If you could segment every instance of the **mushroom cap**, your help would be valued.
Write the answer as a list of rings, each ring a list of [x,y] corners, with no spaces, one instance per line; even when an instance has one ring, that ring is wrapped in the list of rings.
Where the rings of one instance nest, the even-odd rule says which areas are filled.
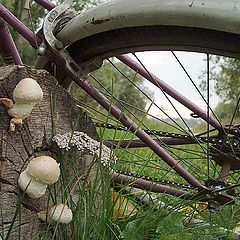
[[[29,197],[33,199],[37,199],[41,197],[45,194],[47,186],[48,185],[44,183],[35,179],[30,175],[28,173],[25,169],[20,175],[18,180],[18,184],[21,189],[21,190],[25,191],[25,192]]]
[[[52,207],[49,212],[49,217],[52,221],[57,222],[68,224],[69,223],[72,221],[73,213],[72,215],[72,211],[67,205],[60,203],[62,204],[58,204]]]
[[[60,164],[56,162],[56,160],[49,156],[38,156],[40,157],[33,158],[29,163],[27,169],[28,173],[37,180],[39,180],[47,184],[51,184],[55,183],[58,179],[60,174],[60,168],[59,166]]]
[[[24,78],[17,84],[13,92],[13,98],[15,102],[22,103],[35,103],[35,104],[39,102],[43,99],[43,92],[40,86],[37,82],[37,81],[31,78]]]

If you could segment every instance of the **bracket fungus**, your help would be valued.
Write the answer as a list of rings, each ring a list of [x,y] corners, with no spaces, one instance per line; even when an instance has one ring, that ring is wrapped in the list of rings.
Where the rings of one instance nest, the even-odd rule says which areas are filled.
[[[34,106],[38,103],[43,99],[43,92],[40,86],[37,82],[37,81],[31,78],[24,78],[17,84],[13,92],[13,98],[14,102],[10,99],[4,98],[0,98],[0,103],[1,103],[8,109],[8,113],[12,118],[10,122],[10,130],[11,132],[15,131],[15,127],[16,125],[20,125],[22,124],[22,120],[26,119],[30,114]]]
[[[42,211],[38,213],[38,217],[41,221],[45,222],[54,223],[58,223],[69,224],[72,220],[73,216],[72,211],[66,204],[64,204],[61,203],[54,206],[49,210]]]
[[[35,199],[39,198],[44,195],[47,187],[47,185],[55,183],[58,179],[60,174],[60,169],[59,165],[61,165],[56,162],[56,160],[51,157],[47,156],[38,156],[40,157],[33,158],[29,163],[26,169],[20,175],[18,180],[18,184],[19,186],[30,198]]]

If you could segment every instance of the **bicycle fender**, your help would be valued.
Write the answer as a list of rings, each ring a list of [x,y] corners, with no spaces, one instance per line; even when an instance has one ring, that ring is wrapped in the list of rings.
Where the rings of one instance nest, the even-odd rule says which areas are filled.
[[[68,22],[62,30],[57,34],[57,38],[66,46],[80,39],[99,33],[115,29],[130,27],[159,25],[182,26],[202,28],[240,34],[240,0],[156,0],[116,0],[111,2],[99,5],[98,6],[80,14]]]

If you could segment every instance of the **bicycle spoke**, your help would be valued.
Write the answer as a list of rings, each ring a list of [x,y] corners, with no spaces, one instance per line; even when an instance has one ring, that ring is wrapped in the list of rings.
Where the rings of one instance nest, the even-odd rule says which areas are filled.
[[[101,120],[96,125],[101,133],[105,144],[110,147],[119,158],[118,166],[136,173],[140,172],[144,174],[155,175],[171,180],[182,182],[186,181],[178,176],[180,172],[172,173],[176,166],[182,166],[199,180],[201,184],[205,184],[214,190],[217,184],[227,184],[227,180],[235,183],[236,178],[232,172],[234,167],[238,168],[237,160],[239,152],[236,146],[238,137],[233,125],[235,114],[233,114],[227,125],[223,124],[215,113],[214,102],[210,101],[212,97],[210,79],[210,50],[203,51],[206,55],[206,91],[204,95],[199,88],[197,82],[188,71],[188,66],[182,63],[178,55],[180,49],[176,48],[168,49],[175,67],[185,76],[186,88],[190,85],[192,93],[186,99],[187,93],[176,90],[174,84],[169,84],[167,79],[163,81],[149,68],[144,63],[144,51],[158,50],[158,45],[142,46],[138,45],[121,49],[119,42],[119,49],[112,49],[108,52],[101,53],[92,60],[86,60],[86,67],[90,63],[90,68],[95,69],[89,80],[110,102],[110,108],[106,111],[98,107],[95,115],[93,106],[91,110],[93,117],[96,121]],[[161,161],[162,155],[153,153],[150,149],[153,143],[161,148],[175,160],[175,165],[168,165]],[[131,119],[137,125],[125,123],[122,118],[120,123],[120,114],[116,121],[109,115],[113,106],[119,107],[125,115]],[[155,96],[163,101],[163,106],[145,89],[147,80]],[[142,135],[138,140],[139,132],[143,133],[141,128],[144,132],[144,136],[148,135],[150,143],[143,140]],[[204,106],[204,111],[198,107],[198,98]],[[196,117],[204,119],[205,123],[197,122]],[[191,117],[184,115],[187,110],[192,112]],[[233,169],[225,166],[228,162],[234,165]],[[191,121],[195,121],[197,128],[192,128]],[[121,90],[126,82],[125,93]],[[141,101],[137,101],[136,92],[140,97]],[[179,103],[187,108],[182,109]],[[165,45],[159,47],[164,50]],[[195,93],[194,99],[190,98]],[[109,72],[104,72],[106,68]],[[142,77],[141,81],[137,80]]]

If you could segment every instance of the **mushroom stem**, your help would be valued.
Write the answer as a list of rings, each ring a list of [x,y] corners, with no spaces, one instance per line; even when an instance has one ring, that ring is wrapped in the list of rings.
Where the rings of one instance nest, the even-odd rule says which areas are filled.
[[[29,174],[28,174],[27,170],[26,170],[22,172],[19,177],[18,182],[19,187],[31,198],[33,199],[37,199],[41,197],[45,194],[47,188],[47,184],[42,182],[42,181],[37,180]]]
[[[13,107],[8,110],[8,114],[12,117],[25,119],[26,118],[29,116],[35,104],[17,103],[16,102],[13,106]]]
[[[47,217],[48,213],[48,210],[45,210],[38,212],[37,215],[39,219],[43,222],[47,222],[48,221]]]
[[[14,132],[16,128],[16,125],[22,125],[22,121],[23,122],[21,118],[12,118],[10,121],[10,128],[9,126],[10,132]]]

